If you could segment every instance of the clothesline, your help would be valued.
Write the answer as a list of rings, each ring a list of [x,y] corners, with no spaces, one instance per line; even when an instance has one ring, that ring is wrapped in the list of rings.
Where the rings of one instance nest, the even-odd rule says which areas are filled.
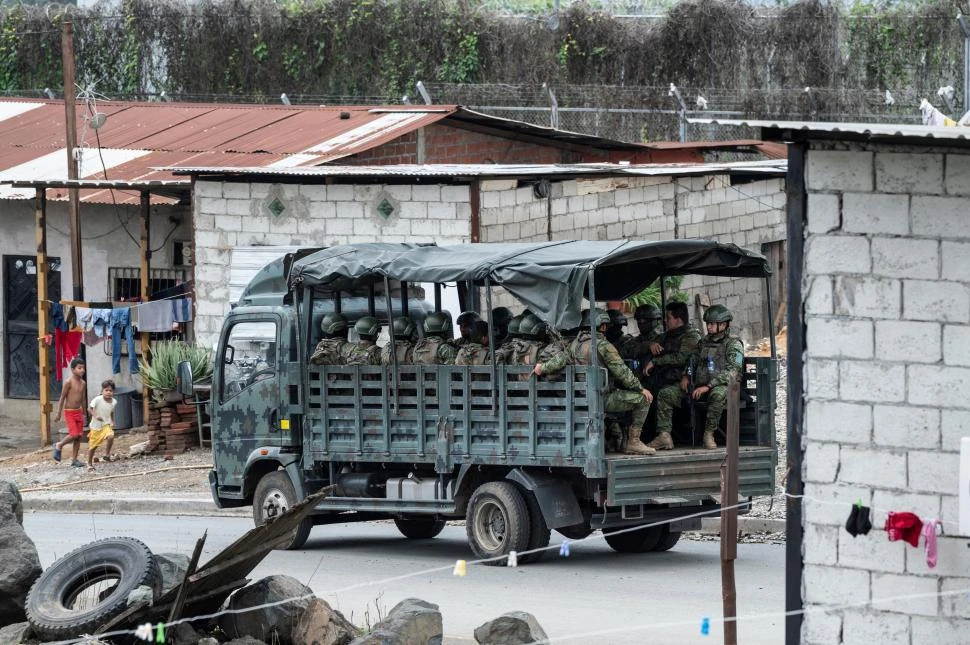
[[[73,307],[78,307],[96,309],[110,309],[133,308],[148,305],[166,300],[174,300],[188,298],[192,298],[191,294],[184,293],[170,296],[167,296],[153,300],[135,302],[133,301],[90,301],[62,300],[56,301],[48,299],[42,301],[48,304],[58,304]]]

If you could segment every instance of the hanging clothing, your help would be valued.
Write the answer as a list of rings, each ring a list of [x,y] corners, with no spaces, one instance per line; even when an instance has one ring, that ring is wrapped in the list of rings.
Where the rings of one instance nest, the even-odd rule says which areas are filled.
[[[120,307],[111,310],[112,365],[113,374],[121,374],[121,352],[122,342],[127,342],[128,362],[128,374],[137,373],[138,369],[137,357],[135,353],[134,332],[130,324],[130,310],[126,307]]]
[[[138,305],[139,331],[144,332],[171,332],[175,322],[172,305],[170,301],[165,300],[163,301],[152,301]]]
[[[79,331],[65,331],[55,328],[54,333],[55,355],[55,365],[54,376],[56,381],[61,381],[62,371],[70,366],[70,362],[78,355],[83,333]]]
[[[76,321],[79,328],[83,331],[87,332],[93,330],[93,322],[94,310],[86,307],[75,307],[76,317]]]
[[[50,311],[51,315],[51,324],[54,330],[67,331],[68,326],[65,314],[65,307],[59,303],[52,303]]]
[[[105,338],[109,336],[111,332],[112,313],[115,309],[102,308],[97,309],[93,309],[92,324],[94,331],[99,337]]]
[[[192,298],[186,297],[172,300],[173,318],[175,322],[184,323],[192,321]]]

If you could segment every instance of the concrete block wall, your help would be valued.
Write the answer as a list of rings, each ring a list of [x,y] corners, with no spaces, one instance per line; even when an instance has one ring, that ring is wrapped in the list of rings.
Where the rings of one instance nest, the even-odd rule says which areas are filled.
[[[655,240],[681,238],[705,238],[731,243],[760,252],[762,243],[785,240],[784,207],[784,179],[775,178],[732,186],[728,174],[698,177],[676,177],[664,176],[566,180],[552,183],[548,198],[536,197],[532,185],[520,186],[516,180],[483,181],[481,185],[481,241],[534,241],[580,239],[596,240],[621,239]],[[730,280],[696,277],[685,280],[684,287],[690,294],[707,293],[714,302],[721,302],[734,309],[738,332],[749,342],[764,334],[763,283],[755,280]]]
[[[198,342],[208,346],[215,345],[224,316],[230,308],[228,291],[231,250],[237,246],[330,246],[342,244],[380,241],[389,242],[436,242],[441,245],[469,242],[471,210],[467,185],[288,184],[200,181],[195,183],[196,243],[195,285],[198,302],[195,330]],[[395,213],[386,220],[376,213],[377,205],[385,198],[395,206]],[[280,216],[275,216],[268,207],[274,197],[279,197],[285,208]]]
[[[970,436],[970,374],[966,341],[970,339],[970,243],[970,150],[963,150],[818,142],[808,151],[805,178],[808,192],[802,286],[806,344],[804,375],[804,564],[803,599],[808,610],[852,604],[876,604],[829,612],[809,611],[804,618],[801,645],[886,642],[907,644],[968,642],[970,631],[970,595],[935,595],[970,588],[970,569],[966,538],[958,537],[958,462],[960,437]],[[881,529],[888,511],[910,511],[925,519],[941,518],[947,535],[940,537],[938,567],[929,569],[922,549],[889,540]],[[874,509],[874,531],[854,539],[843,527],[852,504],[859,500]],[[919,598],[884,602],[880,599],[907,594],[923,594]]]

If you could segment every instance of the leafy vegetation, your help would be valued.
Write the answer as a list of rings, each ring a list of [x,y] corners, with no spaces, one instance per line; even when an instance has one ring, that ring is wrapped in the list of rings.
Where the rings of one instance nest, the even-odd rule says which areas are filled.
[[[206,380],[212,376],[213,368],[213,355],[210,349],[200,346],[190,345],[180,340],[167,340],[154,343],[151,352],[151,364],[142,358],[139,362],[139,372],[143,383],[152,389],[154,398],[164,399],[166,393],[174,390],[176,386],[177,365],[183,361],[189,361],[192,369],[193,379],[197,382]]]
[[[639,306],[649,304],[661,308],[661,292],[659,280],[653,282],[641,292],[623,301],[630,309],[634,309]],[[667,302],[689,302],[689,295],[686,291],[682,291],[680,287],[683,281],[683,276],[668,276],[664,278],[664,286],[666,293]]]

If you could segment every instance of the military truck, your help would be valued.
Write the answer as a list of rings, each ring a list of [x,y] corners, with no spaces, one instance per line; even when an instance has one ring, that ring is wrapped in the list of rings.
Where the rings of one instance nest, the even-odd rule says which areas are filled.
[[[416,286],[435,296],[426,308],[440,311],[442,289],[459,288],[464,308],[492,312],[493,291],[514,298],[557,329],[577,329],[584,305],[627,298],[663,276],[693,274],[763,280],[770,301],[769,266],[763,257],[737,247],[698,239],[648,242],[620,241],[458,245],[370,244],[333,247],[285,259],[285,289],[274,301],[264,293],[250,305],[245,297],[227,316],[218,342],[210,403],[214,465],[209,478],[213,499],[220,508],[252,505],[255,524],[269,521],[310,494],[332,485],[334,490],[296,530],[286,548],[302,548],[314,525],[390,519],[407,539],[429,539],[440,533],[448,520],[465,519],[468,541],[474,556],[499,565],[508,554],[547,547],[552,529],[574,540],[600,529],[611,547],[620,552],[666,551],[676,545],[683,530],[698,529],[702,513],[717,515],[724,449],[680,448],[639,457],[606,452],[605,434],[613,420],[602,408],[607,375],[593,351],[593,365],[569,365],[558,378],[533,378],[527,366],[393,365],[389,367],[313,365],[307,360],[320,337],[320,320],[327,311],[347,311],[348,301],[391,324],[394,317],[414,313]],[[743,499],[773,493],[776,458],[774,420],[776,369],[773,346],[771,357],[746,357],[740,429],[740,494]],[[191,391],[191,375],[183,366],[181,390]],[[519,563],[538,559],[542,552],[519,556]]]

